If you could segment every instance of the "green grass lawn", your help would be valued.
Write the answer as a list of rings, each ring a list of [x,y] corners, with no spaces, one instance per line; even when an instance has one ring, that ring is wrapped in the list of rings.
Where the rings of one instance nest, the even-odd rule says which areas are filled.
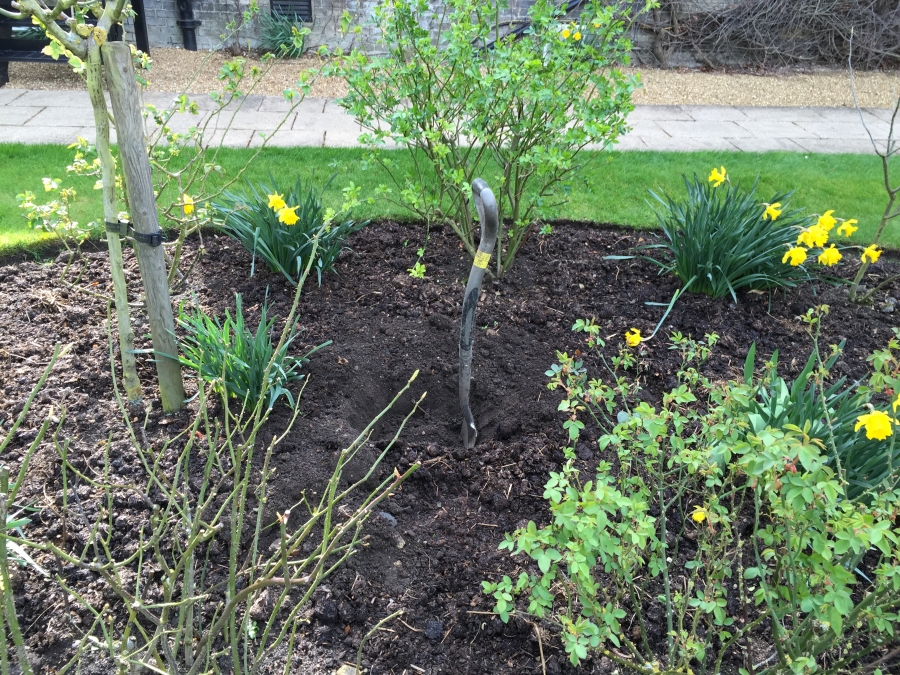
[[[707,175],[713,166],[725,165],[732,180],[748,186],[760,175],[758,197],[765,202],[775,193],[794,190],[793,204],[817,213],[834,208],[836,216],[859,219],[860,230],[853,238],[855,242],[867,242],[876,226],[886,203],[879,158],[872,156],[781,153],[692,152],[595,152],[587,168],[573,181],[569,205],[558,209],[557,219],[600,222],[650,228],[656,221],[648,201],[648,190],[680,196],[683,192],[681,173]],[[42,194],[42,177],[62,178],[79,192],[72,209],[73,218],[83,223],[102,219],[99,191],[93,190],[94,178],[68,178],[64,169],[72,160],[72,152],[63,146],[9,145],[0,145],[0,254],[37,247],[52,236],[29,230],[17,204],[16,195],[27,189]],[[341,188],[352,182],[362,187],[362,197],[373,193],[376,186],[387,182],[387,176],[377,166],[364,167],[362,149],[273,148],[264,150],[246,173],[251,182],[267,181],[270,174],[278,177],[281,184],[315,173],[323,182],[334,173],[338,174],[324,198],[329,205],[339,205]],[[361,219],[396,218],[410,220],[410,213],[383,200],[361,208],[355,216]],[[224,148],[217,157],[227,176],[235,175],[254,151]],[[883,239],[884,246],[900,249],[900,231],[894,230]],[[395,162],[402,166],[409,162],[405,151],[396,151]],[[900,157],[896,164],[900,175]]]

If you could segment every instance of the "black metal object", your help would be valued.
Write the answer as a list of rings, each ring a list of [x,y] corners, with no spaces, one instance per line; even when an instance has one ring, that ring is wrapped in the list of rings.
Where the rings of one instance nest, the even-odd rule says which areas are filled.
[[[459,391],[460,403],[464,419],[461,432],[463,443],[468,450],[474,448],[477,435],[477,428],[469,404],[474,337],[474,319],[484,275],[498,237],[499,222],[497,202],[493,193],[485,181],[479,178],[472,182],[472,193],[481,224],[481,240],[470,273],[464,295],[459,343]]]
[[[181,17],[175,23],[182,29],[183,35],[183,44],[185,49],[189,51],[197,51],[196,30],[203,22],[193,17],[193,9],[191,0],[177,0],[176,4]]]
[[[23,62],[53,62],[52,58],[41,51],[51,42],[44,36],[37,38],[24,38],[16,37],[15,33],[36,28],[30,19],[16,20],[0,15],[0,87],[9,82],[8,65],[10,61]],[[149,41],[144,13],[143,0],[132,0],[132,6],[136,13],[134,21],[136,42],[139,49],[149,54]],[[122,40],[121,27],[117,25],[110,31],[109,40]],[[0,8],[13,12],[11,0],[0,0]],[[90,15],[85,19],[88,24],[95,25],[97,19]],[[60,27],[67,28],[65,22],[59,21]],[[59,63],[65,63],[64,59]]]
[[[164,232],[162,230],[152,233],[146,234],[136,231],[131,223],[119,221],[120,222],[105,222],[105,231],[117,233],[122,237],[129,236],[135,241],[153,247],[159,247],[166,240]]]
[[[296,21],[307,22],[312,22],[312,0],[272,0],[271,7],[272,13],[285,17],[289,17]]]
[[[135,14],[133,21],[133,25],[135,34],[135,42],[138,49],[143,52],[149,55],[150,49],[144,4],[143,0],[131,0],[131,4]]]

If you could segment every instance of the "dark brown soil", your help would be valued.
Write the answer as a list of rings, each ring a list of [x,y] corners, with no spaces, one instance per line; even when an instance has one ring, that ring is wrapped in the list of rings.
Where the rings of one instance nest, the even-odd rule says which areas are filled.
[[[376,517],[367,526],[370,544],[327,581],[307,615],[293,673],[333,673],[343,661],[353,662],[362,636],[381,618],[401,607],[406,614],[366,644],[364,662],[372,673],[540,674],[539,648],[532,626],[518,619],[505,625],[488,614],[493,602],[481,593],[480,581],[518,573],[523,562],[496,549],[504,534],[529,521],[547,522],[542,485],[562,461],[559,393],[547,391],[545,374],[559,349],[571,353],[583,343],[570,329],[576,319],[595,317],[614,354],[630,326],[649,334],[663,311],[645,302],[668,302],[677,285],[646,262],[603,260],[656,235],[595,226],[557,225],[553,237],[533,237],[503,281],[486,283],[478,311],[472,408],[480,428],[479,445],[471,452],[461,449],[457,354],[459,306],[470,262],[449,232],[432,231],[426,259],[427,279],[415,280],[405,272],[414,262],[422,231],[386,222],[360,232],[321,287],[309,286],[302,301],[295,352],[332,340],[306,367],[310,382],[300,404],[304,414],[275,457],[278,475],[268,507],[272,512],[293,506],[303,490],[316,490],[330,475],[333,459],[392,398],[416,369],[421,372],[412,389],[375,432],[375,447],[384,447],[414,399],[427,390],[427,399],[385,461],[401,470],[418,460],[425,464],[384,507],[398,522]],[[10,263],[0,269],[0,422],[7,430],[58,341],[73,347],[57,365],[28,420],[2,459],[14,469],[50,408],[68,410],[61,437],[71,439],[70,458],[86,470],[101,464],[103,442],[111,438],[114,473],[143,480],[112,395],[105,300],[64,287],[59,278],[64,266],[59,261]],[[838,374],[862,376],[865,356],[888,341],[896,317],[877,308],[894,289],[880,293],[875,308],[848,305],[844,288],[809,285],[786,294],[742,294],[739,302],[688,295],[678,302],[663,332],[675,330],[698,337],[715,331],[721,338],[703,372],[718,381],[739,376],[750,343],[756,340],[760,357],[780,349],[783,374],[799,371],[812,347],[797,316],[815,304],[830,304],[823,343],[848,341]],[[190,291],[210,313],[233,309],[235,292],[241,292],[253,321],[267,293],[280,317],[287,313],[292,289],[278,276],[263,271],[249,279],[250,256],[234,241],[207,237],[205,256],[189,280]],[[16,606],[39,673],[59,666],[90,617],[65,601],[57,586],[24,572],[17,575]],[[46,441],[40,448],[18,500],[39,509],[27,533],[34,540],[60,539],[56,500],[62,489],[57,451]],[[649,343],[644,383],[650,399],[675,383],[676,355],[662,336]],[[96,293],[112,292],[104,252],[89,253],[74,263],[70,278],[85,268],[80,285]],[[41,562],[102,607],[105,592],[92,573],[40,558]],[[115,529],[121,543],[134,539],[148,514],[139,500],[118,506]],[[191,413],[164,416],[155,402],[147,429],[150,442],[182,430]],[[545,636],[546,673],[573,672],[555,637]],[[77,489],[87,515],[100,513],[96,495],[85,485]],[[603,674],[611,670],[608,660],[588,660],[578,672]],[[140,373],[154,402],[152,363],[144,360]],[[289,410],[279,405],[270,423],[273,431],[286,425]],[[586,442],[577,451],[585,468],[593,467],[593,448]],[[70,524],[69,545],[75,549],[88,532]],[[873,276],[890,274],[897,265],[884,261],[873,267]],[[128,274],[136,297],[139,276],[132,260]],[[136,316],[135,334],[145,336],[148,326]],[[112,672],[101,663],[94,672]]]

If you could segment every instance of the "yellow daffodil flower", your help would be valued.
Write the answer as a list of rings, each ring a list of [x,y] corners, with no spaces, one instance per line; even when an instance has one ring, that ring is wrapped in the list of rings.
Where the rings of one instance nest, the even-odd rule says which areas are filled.
[[[763,215],[763,219],[769,218],[771,221],[775,221],[782,213],[782,204],[777,202],[772,204],[767,204]]]
[[[833,210],[829,210],[819,217],[817,224],[818,226],[823,227],[826,231],[830,231],[833,228],[837,221],[832,215],[834,211]]]
[[[872,411],[872,412],[859,416],[855,427],[855,431],[859,431],[864,426],[867,439],[874,440],[883,440],[892,435],[892,420],[889,415],[882,411]]]
[[[183,210],[185,215],[191,215],[195,209],[194,202],[193,198],[186,194],[184,194],[182,198],[183,200]]]
[[[631,347],[636,347],[641,343],[642,339],[639,329],[632,328],[625,332],[625,340],[627,345]]]
[[[782,258],[782,263],[787,263],[788,261],[790,265],[795,267],[801,265],[806,260],[807,256],[806,249],[799,247],[795,247],[788,250]]]
[[[294,225],[299,219],[299,218],[295,212],[298,207],[286,207],[286,206],[278,211],[278,220],[288,226]]]
[[[573,39],[576,41],[580,41],[582,36],[581,32],[580,31],[576,31],[573,36]]]
[[[841,234],[847,236],[852,236],[854,232],[860,228],[854,226],[858,221],[855,219],[850,219],[843,222],[837,229],[838,234]]]
[[[842,254],[836,249],[834,244],[831,244],[828,248],[824,249],[818,257],[818,262],[825,266],[833,266],[842,259]]]
[[[703,523],[707,519],[708,515],[706,509],[699,507],[696,507],[691,515],[692,520],[698,523]]]
[[[867,257],[871,263],[876,263],[882,252],[882,251],[877,249],[876,245],[874,244],[865,248],[862,253],[861,258],[862,262],[866,262]]]
[[[567,39],[571,36],[571,31],[567,28],[562,31],[561,36],[562,34],[563,39]]]
[[[596,29],[600,28],[601,24],[598,22],[594,22],[593,25],[594,28]]]
[[[268,195],[268,207],[274,211],[277,212],[286,207],[286,203],[283,199],[283,195],[277,193]]]
[[[713,183],[715,187],[719,187],[727,178],[726,168],[723,166],[719,168],[721,169],[713,168],[709,176],[708,181]]]
[[[824,247],[828,240],[828,231],[817,225],[815,225],[802,232],[798,237],[797,244],[811,248]]]

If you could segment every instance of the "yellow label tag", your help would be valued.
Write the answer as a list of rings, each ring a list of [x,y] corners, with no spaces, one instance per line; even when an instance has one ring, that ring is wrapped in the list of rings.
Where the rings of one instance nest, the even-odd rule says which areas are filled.
[[[491,255],[488,253],[479,251],[476,255],[473,262],[474,266],[485,270],[490,260]]]

